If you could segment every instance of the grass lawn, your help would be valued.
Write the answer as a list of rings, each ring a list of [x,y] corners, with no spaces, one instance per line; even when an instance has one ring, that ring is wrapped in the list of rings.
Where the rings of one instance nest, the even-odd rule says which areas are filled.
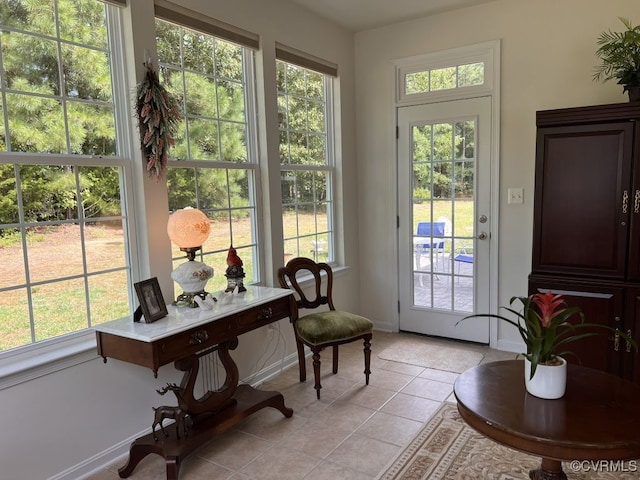
[[[88,317],[94,325],[129,315],[128,284],[122,228],[104,225],[87,227],[85,231],[85,255],[89,273],[88,290],[91,301],[90,312],[86,300],[86,288],[82,276],[83,268],[79,226],[65,225],[45,229],[30,237],[27,248],[30,282],[38,284],[32,287],[33,326],[29,320],[29,309],[27,289],[19,286],[26,284],[23,249],[20,243],[0,245],[0,289],[15,288],[0,292],[0,351],[32,343],[32,337],[37,341],[88,328]],[[230,244],[229,223],[232,229],[235,246],[243,260],[247,284],[253,279],[253,242],[249,219],[212,220],[212,232],[202,250],[218,252],[206,255],[204,261],[215,269],[214,277],[207,285],[207,291],[216,292],[225,288],[226,253]],[[473,201],[436,201],[414,205],[414,233],[419,221],[435,221],[442,216],[452,220],[453,236],[468,237],[473,233]],[[327,221],[312,214],[296,216],[288,215],[284,222],[287,237],[315,231],[316,222]],[[312,236],[298,241],[287,241],[285,260],[296,255],[312,256]],[[172,256],[179,259],[174,262],[174,267],[183,262],[183,254],[172,244]],[[181,291],[176,284],[176,294]],[[169,303],[173,300],[164,298]]]

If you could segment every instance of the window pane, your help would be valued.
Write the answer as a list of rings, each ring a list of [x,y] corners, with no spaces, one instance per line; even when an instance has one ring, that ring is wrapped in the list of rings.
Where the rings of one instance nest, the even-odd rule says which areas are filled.
[[[13,165],[0,165],[0,224],[10,224],[19,222],[19,212],[17,202],[17,195],[16,182]],[[4,234],[0,229],[0,237]],[[11,232],[13,235],[15,232]]]
[[[41,34],[54,35],[55,31],[54,14],[54,0],[39,0],[35,1],[21,0],[15,0],[11,2],[2,2],[0,9],[0,23],[8,26]]]
[[[484,82],[484,63],[473,63],[475,64],[462,65],[458,67],[458,87],[464,87],[478,85],[482,85]]]
[[[452,149],[453,145],[452,141],[453,129],[453,125],[449,123],[442,124],[437,124],[433,125],[435,142],[434,145],[434,161],[445,160],[453,159],[453,154]]]
[[[221,149],[222,154],[221,159],[225,161],[236,162],[246,162],[248,159],[245,125],[228,122],[220,122],[220,127]]]
[[[7,87],[18,91],[45,94],[59,94],[61,89],[59,83],[59,69],[56,42],[31,35],[14,32],[2,32],[2,45],[3,65],[6,75]]]
[[[12,151],[35,153],[66,153],[65,125],[63,111],[59,101],[46,98],[16,94],[6,94],[6,107],[9,111],[9,131],[11,132],[10,143]]]
[[[188,131],[187,142],[189,146],[188,158],[196,160],[219,160],[218,130],[218,124],[215,120],[203,119],[192,119],[188,121]]]
[[[432,137],[432,125],[423,125],[421,126],[416,126],[412,127],[413,151],[413,161],[429,161],[432,157],[431,143]]]
[[[446,67],[448,68],[436,69],[431,71],[431,78],[430,87],[431,91],[455,88],[456,86],[456,67]]]
[[[455,135],[455,159],[470,158],[474,158],[475,122],[471,121],[466,122],[458,122],[454,125]]]
[[[129,279],[126,271],[122,270],[121,271],[109,272],[89,277],[88,281],[89,287],[89,295],[91,307],[91,324],[96,325],[109,321],[115,318],[121,318],[129,315],[128,292],[128,285]]]
[[[2,267],[0,270],[0,289],[11,287],[17,287],[26,284],[26,277],[24,255],[22,244],[22,235],[19,229],[10,228],[0,230],[0,263]],[[27,236],[27,241],[32,241],[33,234]]]
[[[3,351],[29,344],[32,342],[31,331],[31,325],[29,319],[29,313],[26,287],[14,290],[0,292],[0,352]],[[1,282],[0,286],[4,286]]]
[[[119,169],[115,167],[80,167],[78,169],[81,180],[81,184],[82,204],[83,214],[85,218],[114,216],[119,217],[123,214],[122,205],[123,202],[120,193],[120,186]],[[116,220],[116,225],[121,229],[123,228],[122,224]]]
[[[79,102],[69,101],[67,105],[67,114],[69,125],[70,153],[75,154],[103,156],[116,155],[116,131],[113,106],[109,105],[95,105]]]
[[[34,314],[35,341],[40,341],[84,329],[88,327],[85,287],[83,278],[64,281],[35,286],[31,290]]]
[[[119,268],[123,269],[127,268],[126,246],[122,236],[123,227],[122,222],[112,221],[89,223],[84,231],[85,241],[85,248],[87,267],[87,272],[96,272]]]
[[[429,91],[429,71],[419,72],[410,73],[405,75],[405,93],[408,94],[423,93]]]
[[[75,97],[87,100],[97,100],[107,102],[112,102],[112,95],[109,71],[109,57],[107,52],[78,46],[62,45],[62,51],[64,70],[65,94],[70,97]],[[86,64],[91,65],[91,69],[86,68]],[[78,59],[83,59],[82,63],[78,63]]]
[[[215,72],[218,77],[239,81],[243,81],[243,51],[242,47],[225,42],[217,42],[215,50]]]
[[[60,37],[65,40],[76,43],[84,44],[103,49],[107,48],[107,33],[105,13],[105,4],[93,0],[58,0],[58,5],[59,15],[66,17],[67,15],[72,16],[73,21],[66,21],[60,22]]]
[[[210,36],[198,33],[194,31],[186,30],[182,38],[184,63],[184,68],[201,74],[214,75],[214,41]],[[179,54],[175,57],[176,65],[180,65],[179,58],[180,58]]]

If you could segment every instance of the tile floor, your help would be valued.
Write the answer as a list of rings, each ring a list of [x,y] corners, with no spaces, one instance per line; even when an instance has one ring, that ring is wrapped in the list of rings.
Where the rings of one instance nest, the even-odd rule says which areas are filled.
[[[376,478],[414,436],[443,401],[455,401],[452,390],[457,374],[383,360],[376,355],[389,345],[407,338],[415,339],[416,335],[373,332],[370,385],[364,386],[362,344],[358,342],[341,346],[339,372],[335,376],[331,372],[329,351],[324,356],[321,400],[316,399],[309,359],[307,381],[303,383],[298,382],[297,364],[259,388],[282,391],[287,406],[293,408],[294,416],[288,419],[275,409],[267,408],[242,421],[229,431],[206,444],[183,463],[180,469],[180,480],[252,479],[261,480],[364,480]],[[160,480],[166,478],[164,461],[160,456],[151,454],[140,463],[129,478],[133,480]],[[481,346],[456,342],[453,346],[484,352],[483,362],[514,358],[514,353],[502,352]],[[124,460],[92,476],[89,480],[119,480],[117,469],[124,464]],[[424,341],[444,341],[424,338]]]

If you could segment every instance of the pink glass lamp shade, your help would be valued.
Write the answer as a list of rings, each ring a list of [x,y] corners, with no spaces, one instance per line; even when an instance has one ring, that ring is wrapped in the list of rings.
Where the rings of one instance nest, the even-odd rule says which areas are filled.
[[[204,300],[208,294],[204,289],[209,279],[213,277],[214,269],[201,262],[195,260],[195,254],[201,247],[208,237],[210,232],[210,221],[202,211],[188,207],[176,211],[170,215],[167,226],[167,231],[171,241],[187,254],[188,261],[180,265],[172,272],[171,277],[183,288],[183,293],[177,297],[175,304],[180,306],[198,307],[194,299],[196,295]]]
[[[170,215],[167,226],[167,231],[171,241],[179,247],[183,251],[187,252],[188,256],[198,250],[208,238],[210,231],[210,222],[207,216],[201,210],[189,207],[175,211]]]

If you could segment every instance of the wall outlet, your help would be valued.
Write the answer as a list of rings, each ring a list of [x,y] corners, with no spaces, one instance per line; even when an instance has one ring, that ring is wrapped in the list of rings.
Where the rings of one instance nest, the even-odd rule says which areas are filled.
[[[521,187],[513,187],[508,189],[508,204],[523,204],[524,197],[523,188]]]

